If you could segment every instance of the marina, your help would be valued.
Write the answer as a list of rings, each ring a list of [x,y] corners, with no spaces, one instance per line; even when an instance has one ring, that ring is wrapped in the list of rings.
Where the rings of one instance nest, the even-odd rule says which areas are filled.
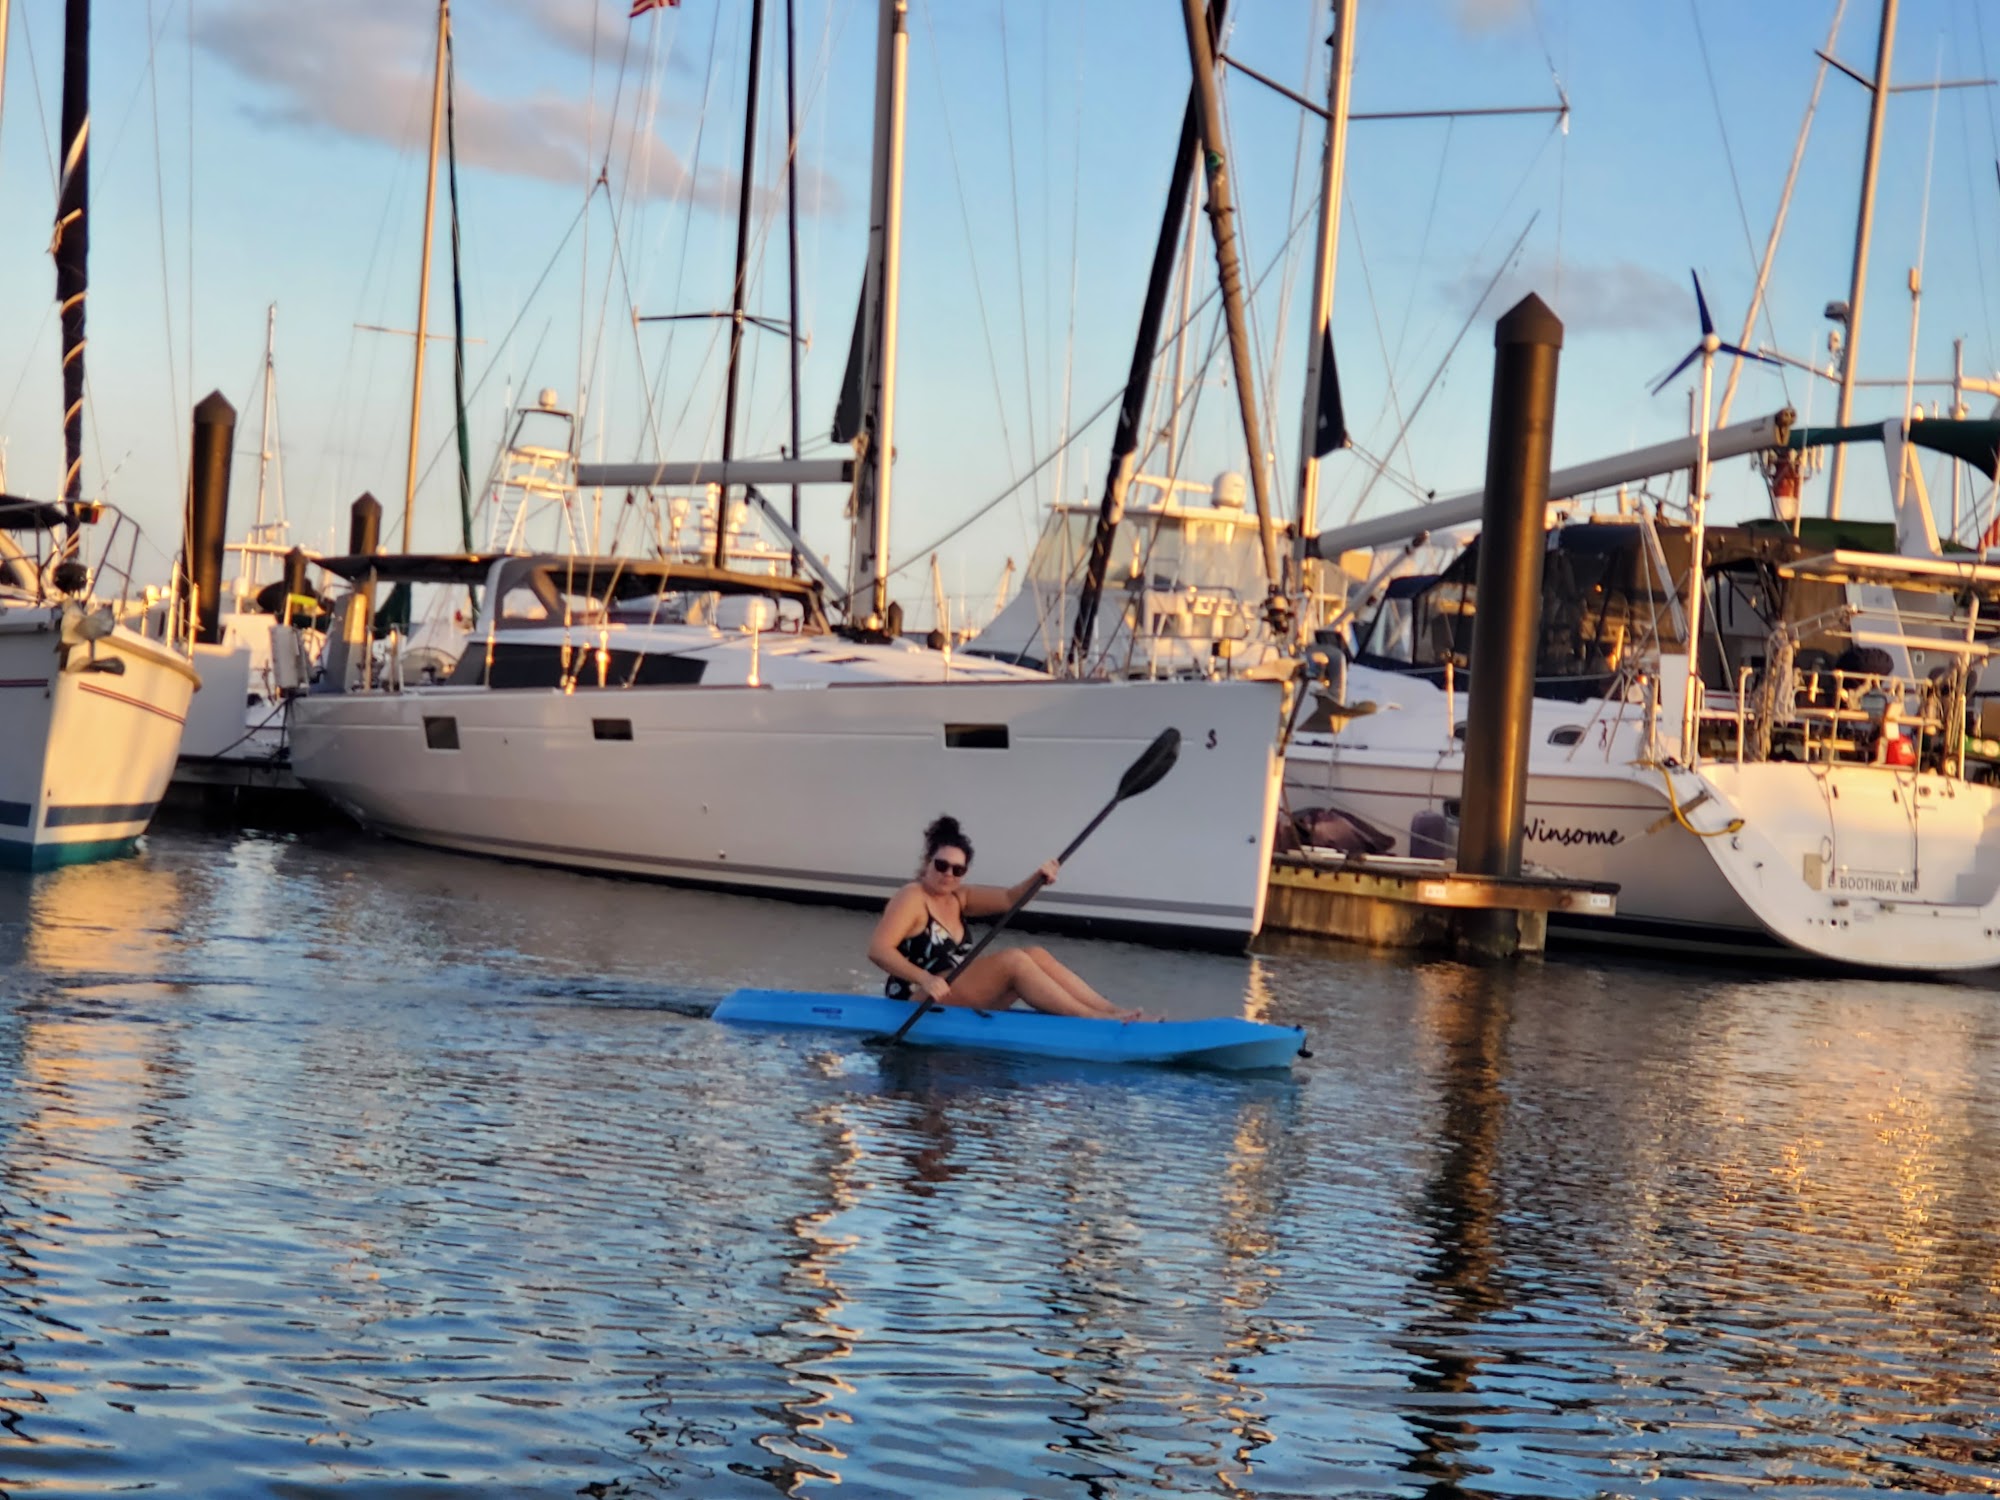
[[[1668,18],[1539,0],[1009,3],[926,0],[517,0],[491,7],[164,0],[132,29],[87,0],[0,0],[0,363],[16,363],[0,446],[0,1495],[431,1496],[1572,1496],[2000,1492],[2000,666],[2000,405],[1988,282],[2000,111],[1980,19],[1953,0],[1831,0],[1823,48],[1786,12],[1697,0]],[[1908,294],[1905,362],[1861,336],[1877,240]],[[1841,165],[1801,172],[1830,78],[1829,112]],[[1928,82],[1895,55],[1899,29],[1938,33]],[[1766,158],[1803,107],[1782,188]]]

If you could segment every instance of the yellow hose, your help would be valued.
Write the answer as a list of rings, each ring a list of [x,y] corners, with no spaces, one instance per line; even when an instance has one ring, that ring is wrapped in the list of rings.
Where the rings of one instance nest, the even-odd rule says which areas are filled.
[[[1713,838],[1736,833],[1745,826],[1745,820],[1740,817],[1733,818],[1721,829],[1705,833],[1696,829],[1689,823],[1677,801],[1671,781],[1671,775],[1665,766],[1658,766],[1664,785],[1668,802],[1674,818],[1685,831],[1698,838]]]

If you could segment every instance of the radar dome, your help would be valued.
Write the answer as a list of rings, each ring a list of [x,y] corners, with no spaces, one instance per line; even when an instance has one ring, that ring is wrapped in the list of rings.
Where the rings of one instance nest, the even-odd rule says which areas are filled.
[[[1226,471],[1215,477],[1212,489],[1212,503],[1218,509],[1242,510],[1246,504],[1247,482],[1242,472]]]

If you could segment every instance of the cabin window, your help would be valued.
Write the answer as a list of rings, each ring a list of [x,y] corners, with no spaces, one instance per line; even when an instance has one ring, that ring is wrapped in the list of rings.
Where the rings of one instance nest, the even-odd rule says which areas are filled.
[[[1559,727],[1549,735],[1549,743],[1558,746],[1574,746],[1584,738],[1584,727],[1575,725],[1565,725]]]
[[[448,750],[457,751],[460,747],[456,717],[440,717],[426,716],[422,719],[427,747],[433,750]]]
[[[577,689],[663,685],[693,685],[700,682],[707,664],[702,660],[681,655],[614,650],[602,653],[586,644],[568,646],[501,641],[491,645],[491,667],[486,667],[487,643],[478,641],[469,646],[451,680],[456,685],[485,685],[493,689],[558,688],[573,682]]]
[[[599,718],[592,721],[594,739],[601,741],[615,741],[628,742],[633,739],[631,722],[627,719],[605,719]]]
[[[1009,730],[1007,725],[947,724],[945,728],[945,741],[947,748],[1009,749]]]

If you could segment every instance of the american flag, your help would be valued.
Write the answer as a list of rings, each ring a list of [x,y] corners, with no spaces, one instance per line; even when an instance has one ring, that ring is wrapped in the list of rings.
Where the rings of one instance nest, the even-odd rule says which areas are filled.
[[[677,7],[680,0],[633,0],[629,18],[637,18],[647,11],[664,7]]]

